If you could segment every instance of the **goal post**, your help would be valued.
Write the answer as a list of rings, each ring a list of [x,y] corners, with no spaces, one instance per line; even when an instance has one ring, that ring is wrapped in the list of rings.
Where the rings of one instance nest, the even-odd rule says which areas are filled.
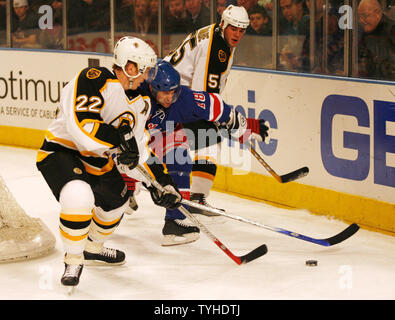
[[[54,249],[56,240],[54,236],[45,224],[38,218],[34,218],[27,215],[23,209],[17,202],[6,185],[2,177],[0,175],[0,263],[16,261],[47,255]]]

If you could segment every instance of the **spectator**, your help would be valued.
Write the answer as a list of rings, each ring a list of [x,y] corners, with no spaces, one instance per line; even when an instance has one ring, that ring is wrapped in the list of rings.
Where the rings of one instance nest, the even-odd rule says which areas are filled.
[[[169,34],[176,33],[186,33],[187,27],[187,18],[185,4],[185,0],[169,0],[169,4],[168,9],[166,12],[165,27],[165,32]]]
[[[39,13],[39,17],[42,14],[38,12],[41,6],[50,6],[52,9],[52,16],[51,27],[49,27],[42,29],[38,32],[38,42],[41,44],[42,48],[51,49],[63,49],[62,24],[62,0],[32,0],[31,9],[35,12]],[[45,20],[46,24],[50,21]]]
[[[237,0],[237,5],[239,6],[243,6],[247,11],[248,12],[256,5],[258,4],[258,0]]]
[[[158,33],[158,14],[159,4],[159,0],[149,0],[149,9],[151,22],[150,28],[153,33]]]
[[[323,55],[324,41],[323,33],[324,29],[324,0],[315,0],[315,39],[314,62],[310,58],[310,31],[309,29],[303,46],[303,70],[301,71],[307,72],[339,75],[344,74],[344,31],[338,28],[338,23],[337,12],[328,12],[327,44],[327,63],[324,65]],[[306,4],[309,9],[311,4],[310,0],[306,0]]]
[[[110,30],[110,2],[101,0],[80,0],[84,3],[86,16],[82,16],[87,20],[88,25],[87,26],[87,32],[108,31]],[[78,18],[81,20],[81,17]]]
[[[12,34],[12,41],[13,47],[20,48],[40,48],[38,41],[39,28],[38,27],[38,16],[30,8],[27,0],[13,0],[13,8],[16,18],[13,19]]]
[[[109,1],[97,0],[68,0],[67,4],[69,9],[68,14],[68,26],[72,33],[92,32],[105,31],[110,31],[110,10]]]
[[[149,0],[135,0],[134,9],[134,16],[132,28],[132,31],[137,33],[141,36],[143,36],[149,33],[151,33],[155,32],[154,27],[151,23],[151,17],[149,9],[150,9],[149,4]]]
[[[191,32],[201,28],[210,24],[210,13],[209,9],[205,6],[203,4],[202,0],[185,0],[185,6],[187,11],[188,27],[188,32]]]
[[[61,24],[62,22],[62,0],[31,0],[31,6],[30,6],[33,11],[38,12],[39,8],[44,5],[48,5],[52,7],[53,11],[53,15],[54,23],[52,24]]]
[[[309,16],[304,14],[303,4],[303,0],[280,0],[280,4],[283,20],[282,22],[280,16],[280,41],[279,46],[280,50],[279,63],[279,67],[281,70],[296,71],[300,71],[303,59],[302,52],[303,45],[305,41],[305,37],[309,30]]]
[[[262,35],[272,35],[272,22],[265,8],[259,5],[256,5],[250,9],[249,14],[250,24],[246,31],[247,34]]]
[[[115,19],[116,31],[124,31],[128,30],[134,15],[134,0],[117,0],[116,4],[115,13]]]
[[[272,0],[259,0],[258,3],[258,4],[262,6],[267,10],[270,17],[272,18],[273,3]]]
[[[218,24],[221,20],[221,17],[223,12],[227,6],[227,0],[217,0],[217,6],[216,21]]]
[[[280,27],[280,34],[285,35],[306,35],[308,31],[309,25],[309,16],[304,14],[303,4],[303,0],[280,0],[280,5],[283,15],[286,20],[286,23]]]
[[[363,29],[361,33],[359,45],[359,75],[365,77],[384,80],[395,80],[394,66],[395,64],[395,46],[394,42],[395,36],[395,32],[394,21],[384,14],[380,3],[376,0],[362,0],[359,5],[358,10],[359,21]]]
[[[122,0],[119,5],[117,16],[119,20],[117,22],[119,32],[120,31],[131,33],[131,32],[139,34],[139,37],[145,36],[149,33],[157,33],[157,11],[151,12],[151,0]],[[158,3],[153,1],[153,6]]]
[[[383,14],[387,15],[390,19],[395,20],[395,1],[393,0],[387,0],[387,3],[384,5]]]

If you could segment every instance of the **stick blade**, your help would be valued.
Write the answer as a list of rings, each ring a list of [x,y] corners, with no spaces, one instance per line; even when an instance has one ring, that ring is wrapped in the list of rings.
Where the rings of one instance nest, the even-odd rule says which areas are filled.
[[[247,254],[243,256],[239,257],[242,265],[243,264],[244,264],[252,261],[264,255],[268,252],[267,246],[264,244],[253,250]]]
[[[349,238],[357,232],[360,228],[356,223],[353,223],[344,230],[338,234],[332,237],[325,239],[325,240],[328,244],[330,246],[337,244]]]
[[[303,167],[287,174],[281,176],[281,182],[284,183],[290,182],[301,178],[305,176],[309,173],[309,168],[307,167]]]

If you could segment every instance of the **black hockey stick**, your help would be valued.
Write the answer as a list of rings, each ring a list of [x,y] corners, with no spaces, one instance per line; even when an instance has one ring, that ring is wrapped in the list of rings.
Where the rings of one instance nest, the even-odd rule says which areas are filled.
[[[252,221],[239,216],[228,214],[223,211],[222,210],[200,204],[189,200],[183,199],[182,202],[183,204],[214,213],[223,216],[239,221],[247,223],[269,230],[283,234],[302,240],[314,243],[319,245],[326,246],[331,246],[339,243],[349,238],[359,230],[359,226],[354,223],[349,226],[344,230],[336,235],[329,238],[323,239],[318,239],[303,235],[295,232],[280,228],[266,225],[262,224],[258,222]]]
[[[278,175],[271,167],[260,155],[253,147],[249,141],[242,143],[249,149],[252,154],[265,169],[280,183],[285,183],[293,181],[301,178],[305,176],[309,173],[309,168],[307,167],[306,166],[285,174],[283,175]],[[234,137],[230,136],[231,140],[235,141],[240,142],[239,140]]]
[[[253,155],[263,166],[277,181],[281,183],[285,183],[293,181],[301,178],[305,176],[309,173],[309,171],[308,167],[304,167],[283,175],[278,175],[270,166],[258,153],[250,144],[245,143],[245,144]]]
[[[213,241],[220,249],[234,261],[239,265],[247,263],[260,257],[266,254],[268,250],[266,245],[264,244],[253,250],[245,255],[241,256],[236,256],[213,234],[196,218],[184,207],[180,205],[179,210],[189,219],[205,233],[207,237]],[[143,176],[156,188],[160,191],[164,193],[164,189],[140,164],[136,167]]]

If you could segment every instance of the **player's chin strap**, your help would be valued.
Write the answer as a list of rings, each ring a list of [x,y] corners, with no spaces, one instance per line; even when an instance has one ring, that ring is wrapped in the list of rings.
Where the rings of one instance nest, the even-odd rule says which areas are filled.
[[[129,89],[132,90],[133,84],[133,80],[140,76],[142,74],[139,70],[139,73],[137,75],[133,76],[129,75],[126,71],[124,67],[122,67],[122,70],[125,75],[129,80]]]

